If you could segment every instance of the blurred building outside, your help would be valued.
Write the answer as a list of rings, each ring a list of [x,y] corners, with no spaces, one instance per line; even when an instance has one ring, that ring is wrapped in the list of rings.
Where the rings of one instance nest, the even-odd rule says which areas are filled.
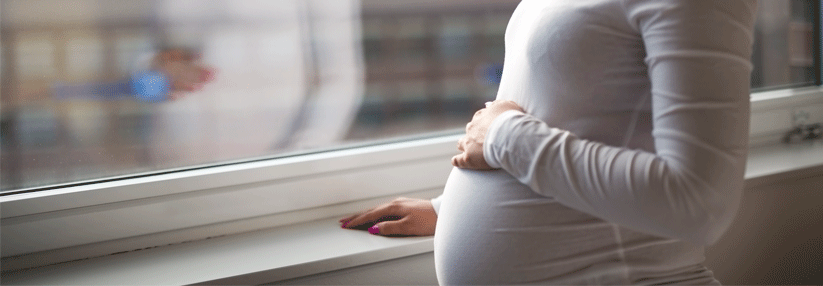
[[[372,0],[300,0],[284,1],[248,0],[3,0],[0,4],[2,87],[0,94],[0,192],[107,177],[200,166],[334,148],[450,130],[460,131],[476,110],[495,97],[504,53],[504,34],[509,17],[519,1],[507,0],[394,1]],[[753,61],[756,67],[752,77],[755,89],[809,84],[814,81],[812,0],[760,1]],[[217,69],[216,81],[178,100],[150,104],[123,95],[106,99],[87,97],[62,98],[54,95],[53,85],[60,83],[79,84],[116,81],[128,77],[140,57],[168,46],[193,48],[203,53],[203,62]]]

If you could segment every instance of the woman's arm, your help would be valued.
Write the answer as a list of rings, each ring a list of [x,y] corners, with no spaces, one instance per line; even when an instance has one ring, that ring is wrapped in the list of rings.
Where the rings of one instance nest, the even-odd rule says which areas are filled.
[[[489,127],[482,147],[484,160],[492,167],[503,168],[538,193],[555,198],[565,205],[621,225],[648,233],[681,239],[701,244],[716,242],[730,224],[738,208],[744,184],[744,173],[748,139],[752,30],[756,6],[755,0],[713,1],[651,1],[625,1],[627,19],[642,36],[647,54],[646,61],[651,82],[655,153],[615,147],[580,139],[568,132],[550,127],[536,118],[517,111],[507,111],[496,117]]]

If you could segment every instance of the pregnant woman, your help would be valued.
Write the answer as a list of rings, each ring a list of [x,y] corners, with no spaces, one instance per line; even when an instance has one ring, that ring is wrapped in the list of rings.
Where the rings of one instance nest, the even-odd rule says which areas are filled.
[[[477,112],[467,127],[467,135],[457,143],[461,154],[451,159],[454,166],[442,196],[431,201],[402,199],[340,221],[347,228],[373,224],[369,231],[376,234],[435,235],[435,264],[440,284],[719,284],[703,265],[703,246],[717,241],[733,219],[741,198],[748,138],[750,59],[756,1],[750,0],[698,1],[630,0],[524,0],[514,12],[506,32],[506,58],[498,99]],[[382,221],[385,217],[400,218],[392,221]]]

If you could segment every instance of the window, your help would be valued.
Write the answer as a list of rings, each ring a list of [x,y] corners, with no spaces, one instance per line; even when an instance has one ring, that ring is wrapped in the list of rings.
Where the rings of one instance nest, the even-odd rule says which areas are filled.
[[[472,113],[495,95],[503,57],[503,33],[517,0],[386,1],[380,0],[305,0],[283,1],[255,0],[136,0],[107,2],[107,9],[100,9],[98,0],[1,0],[2,80],[0,98],[0,192],[4,270],[17,269],[300,222],[356,211],[378,200],[404,194],[435,195],[441,191],[450,166],[442,164],[454,153],[454,142]],[[782,134],[791,126],[792,108],[812,102],[821,104],[819,0],[762,1],[756,30],[753,87],[780,95],[753,100],[753,124],[764,134]],[[159,80],[145,70],[164,63],[165,72],[180,71],[181,63],[195,63],[217,71],[213,80],[201,86],[180,86],[191,91],[174,94],[174,100],[151,96],[151,88],[137,92],[134,83],[144,78]]]
[[[254,0],[232,1],[149,0],[107,3],[123,9],[98,9],[94,1],[75,1],[79,10],[61,11],[63,0],[46,2],[2,1],[3,88],[2,94],[2,139],[0,191],[8,193],[33,191],[67,184],[156,174],[358,146],[448,132],[458,133],[473,112],[495,96],[503,58],[503,37],[507,21],[518,1],[449,2],[415,1],[389,2],[377,0],[268,2]],[[754,53],[753,88],[768,89],[813,85],[820,79],[817,46],[818,1],[795,0],[787,1],[761,1]],[[156,64],[158,56],[172,48],[198,55],[187,63],[215,70],[214,80],[175,95],[179,98],[147,102],[125,88],[136,74]]]
[[[48,2],[4,1],[3,32],[4,57],[14,63],[4,69],[3,112],[2,178],[0,188],[4,192],[32,191],[82,181],[90,181],[204,167],[369,144],[400,137],[419,136],[459,128],[482,103],[494,97],[502,56],[502,32],[517,1],[488,2],[482,5],[415,3],[389,4],[378,1],[295,1],[273,4],[269,1],[218,1],[148,0],[117,3],[122,9],[96,9],[94,0],[78,4],[89,13],[59,10],[62,0]],[[122,88],[135,74],[150,66],[158,53],[170,48],[180,48],[202,56],[197,63],[217,72],[214,81],[203,85],[201,90],[181,93],[181,99],[144,102]]]
[[[761,0],[758,4],[758,19],[755,25],[755,40],[752,59],[755,69],[752,74],[752,87],[758,90],[792,87],[816,84],[819,68],[815,68],[815,26],[819,22],[818,1],[799,0],[783,1],[765,1]]]

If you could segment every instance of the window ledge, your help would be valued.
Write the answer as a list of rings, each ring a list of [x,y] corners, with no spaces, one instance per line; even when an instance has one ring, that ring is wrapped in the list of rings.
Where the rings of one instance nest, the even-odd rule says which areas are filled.
[[[117,285],[140,284],[144,285],[173,284],[261,284],[326,272],[433,251],[432,237],[389,238],[371,235],[363,231],[339,229],[336,217],[259,231],[141,250],[4,274],[1,280],[6,284],[34,284]],[[750,150],[746,176],[747,189],[805,177],[823,175],[823,142],[819,141],[800,144],[760,147]]]
[[[823,140],[817,140],[795,144],[780,144],[753,148],[749,150],[747,162],[746,179],[746,188],[751,189],[760,186],[774,184],[785,180],[798,179],[806,177],[823,175]]]
[[[390,238],[372,235],[367,232],[340,228],[336,219],[330,218],[311,222],[259,231],[124,253],[4,274],[2,280],[5,285],[18,284],[47,285],[65,284],[72,285],[171,285],[206,284],[220,285],[259,284],[289,279],[433,251],[432,237]]]

